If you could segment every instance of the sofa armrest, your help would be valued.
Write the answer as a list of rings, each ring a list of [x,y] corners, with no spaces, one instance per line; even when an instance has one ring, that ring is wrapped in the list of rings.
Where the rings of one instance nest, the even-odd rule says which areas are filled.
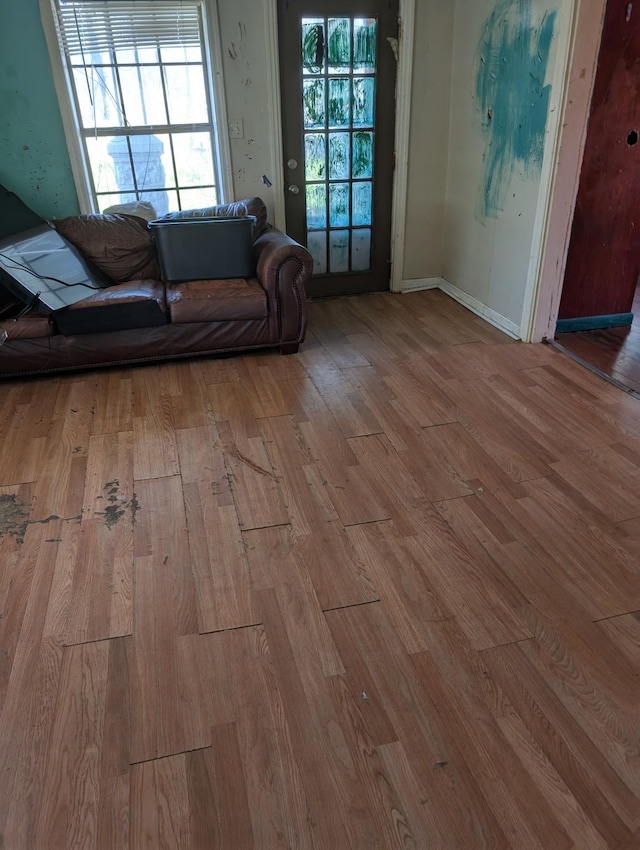
[[[285,344],[299,343],[304,339],[307,321],[307,303],[305,285],[313,270],[313,262],[308,250],[276,228],[271,228],[254,241],[254,256],[257,277],[266,292],[269,304],[270,314],[276,318],[279,341]]]

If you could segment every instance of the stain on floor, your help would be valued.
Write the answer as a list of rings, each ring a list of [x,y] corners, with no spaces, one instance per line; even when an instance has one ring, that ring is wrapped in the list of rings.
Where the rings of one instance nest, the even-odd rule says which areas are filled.
[[[103,498],[109,503],[104,510],[95,513],[99,516],[103,516],[105,524],[111,529],[115,527],[122,518],[126,515],[130,515],[134,525],[136,520],[136,515],[140,508],[135,492],[131,499],[127,499],[119,493],[120,487],[120,483],[118,479],[107,482],[104,486],[103,491],[105,495],[98,498]]]
[[[23,543],[28,524],[29,512],[29,505],[23,503],[19,501],[17,494],[2,494],[0,497],[0,542],[7,536],[16,540],[19,545]]]

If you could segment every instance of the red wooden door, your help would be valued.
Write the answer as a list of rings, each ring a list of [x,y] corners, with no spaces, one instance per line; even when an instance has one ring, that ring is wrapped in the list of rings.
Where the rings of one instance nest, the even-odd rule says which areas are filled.
[[[608,0],[583,164],[559,315],[560,319],[625,313],[631,310],[640,269],[640,1]]]

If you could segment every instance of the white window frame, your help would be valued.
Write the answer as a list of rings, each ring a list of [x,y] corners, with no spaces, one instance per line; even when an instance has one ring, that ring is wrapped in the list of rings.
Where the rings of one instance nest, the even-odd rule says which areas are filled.
[[[81,214],[98,213],[96,202],[91,189],[92,183],[89,165],[81,139],[82,127],[76,108],[67,66],[60,49],[52,0],[39,0],[41,17],[50,57],[55,88],[57,94],[74,181]],[[220,39],[217,0],[203,0],[205,31],[204,35],[205,71],[208,75],[207,82],[211,100],[210,106],[215,144],[213,152],[215,159],[217,203],[226,203],[233,198],[232,174],[227,115],[224,91],[223,65]]]

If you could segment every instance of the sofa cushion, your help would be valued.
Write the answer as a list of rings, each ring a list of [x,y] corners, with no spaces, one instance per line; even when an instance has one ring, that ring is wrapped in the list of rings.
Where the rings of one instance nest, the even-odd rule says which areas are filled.
[[[92,214],[71,217],[52,222],[59,233],[76,247],[81,253],[114,281],[119,282],[129,281],[135,278],[159,279],[160,273],[155,246],[145,220],[136,216],[120,214]]]
[[[268,316],[267,300],[265,291],[256,279],[231,278],[222,280],[200,280],[174,284],[167,287],[167,302],[172,323],[214,322],[230,320],[254,320],[263,319]]]
[[[98,291],[94,294],[55,314],[55,321],[60,332],[66,335],[72,334],[95,333],[158,326],[167,323],[166,304],[164,285],[156,280],[134,280],[112,286]]]
[[[269,228],[266,205],[260,197],[255,197],[232,203],[170,213],[163,216],[161,220],[178,220],[186,218],[219,217],[236,217],[248,215],[256,216],[256,223],[253,235],[255,240]]]

